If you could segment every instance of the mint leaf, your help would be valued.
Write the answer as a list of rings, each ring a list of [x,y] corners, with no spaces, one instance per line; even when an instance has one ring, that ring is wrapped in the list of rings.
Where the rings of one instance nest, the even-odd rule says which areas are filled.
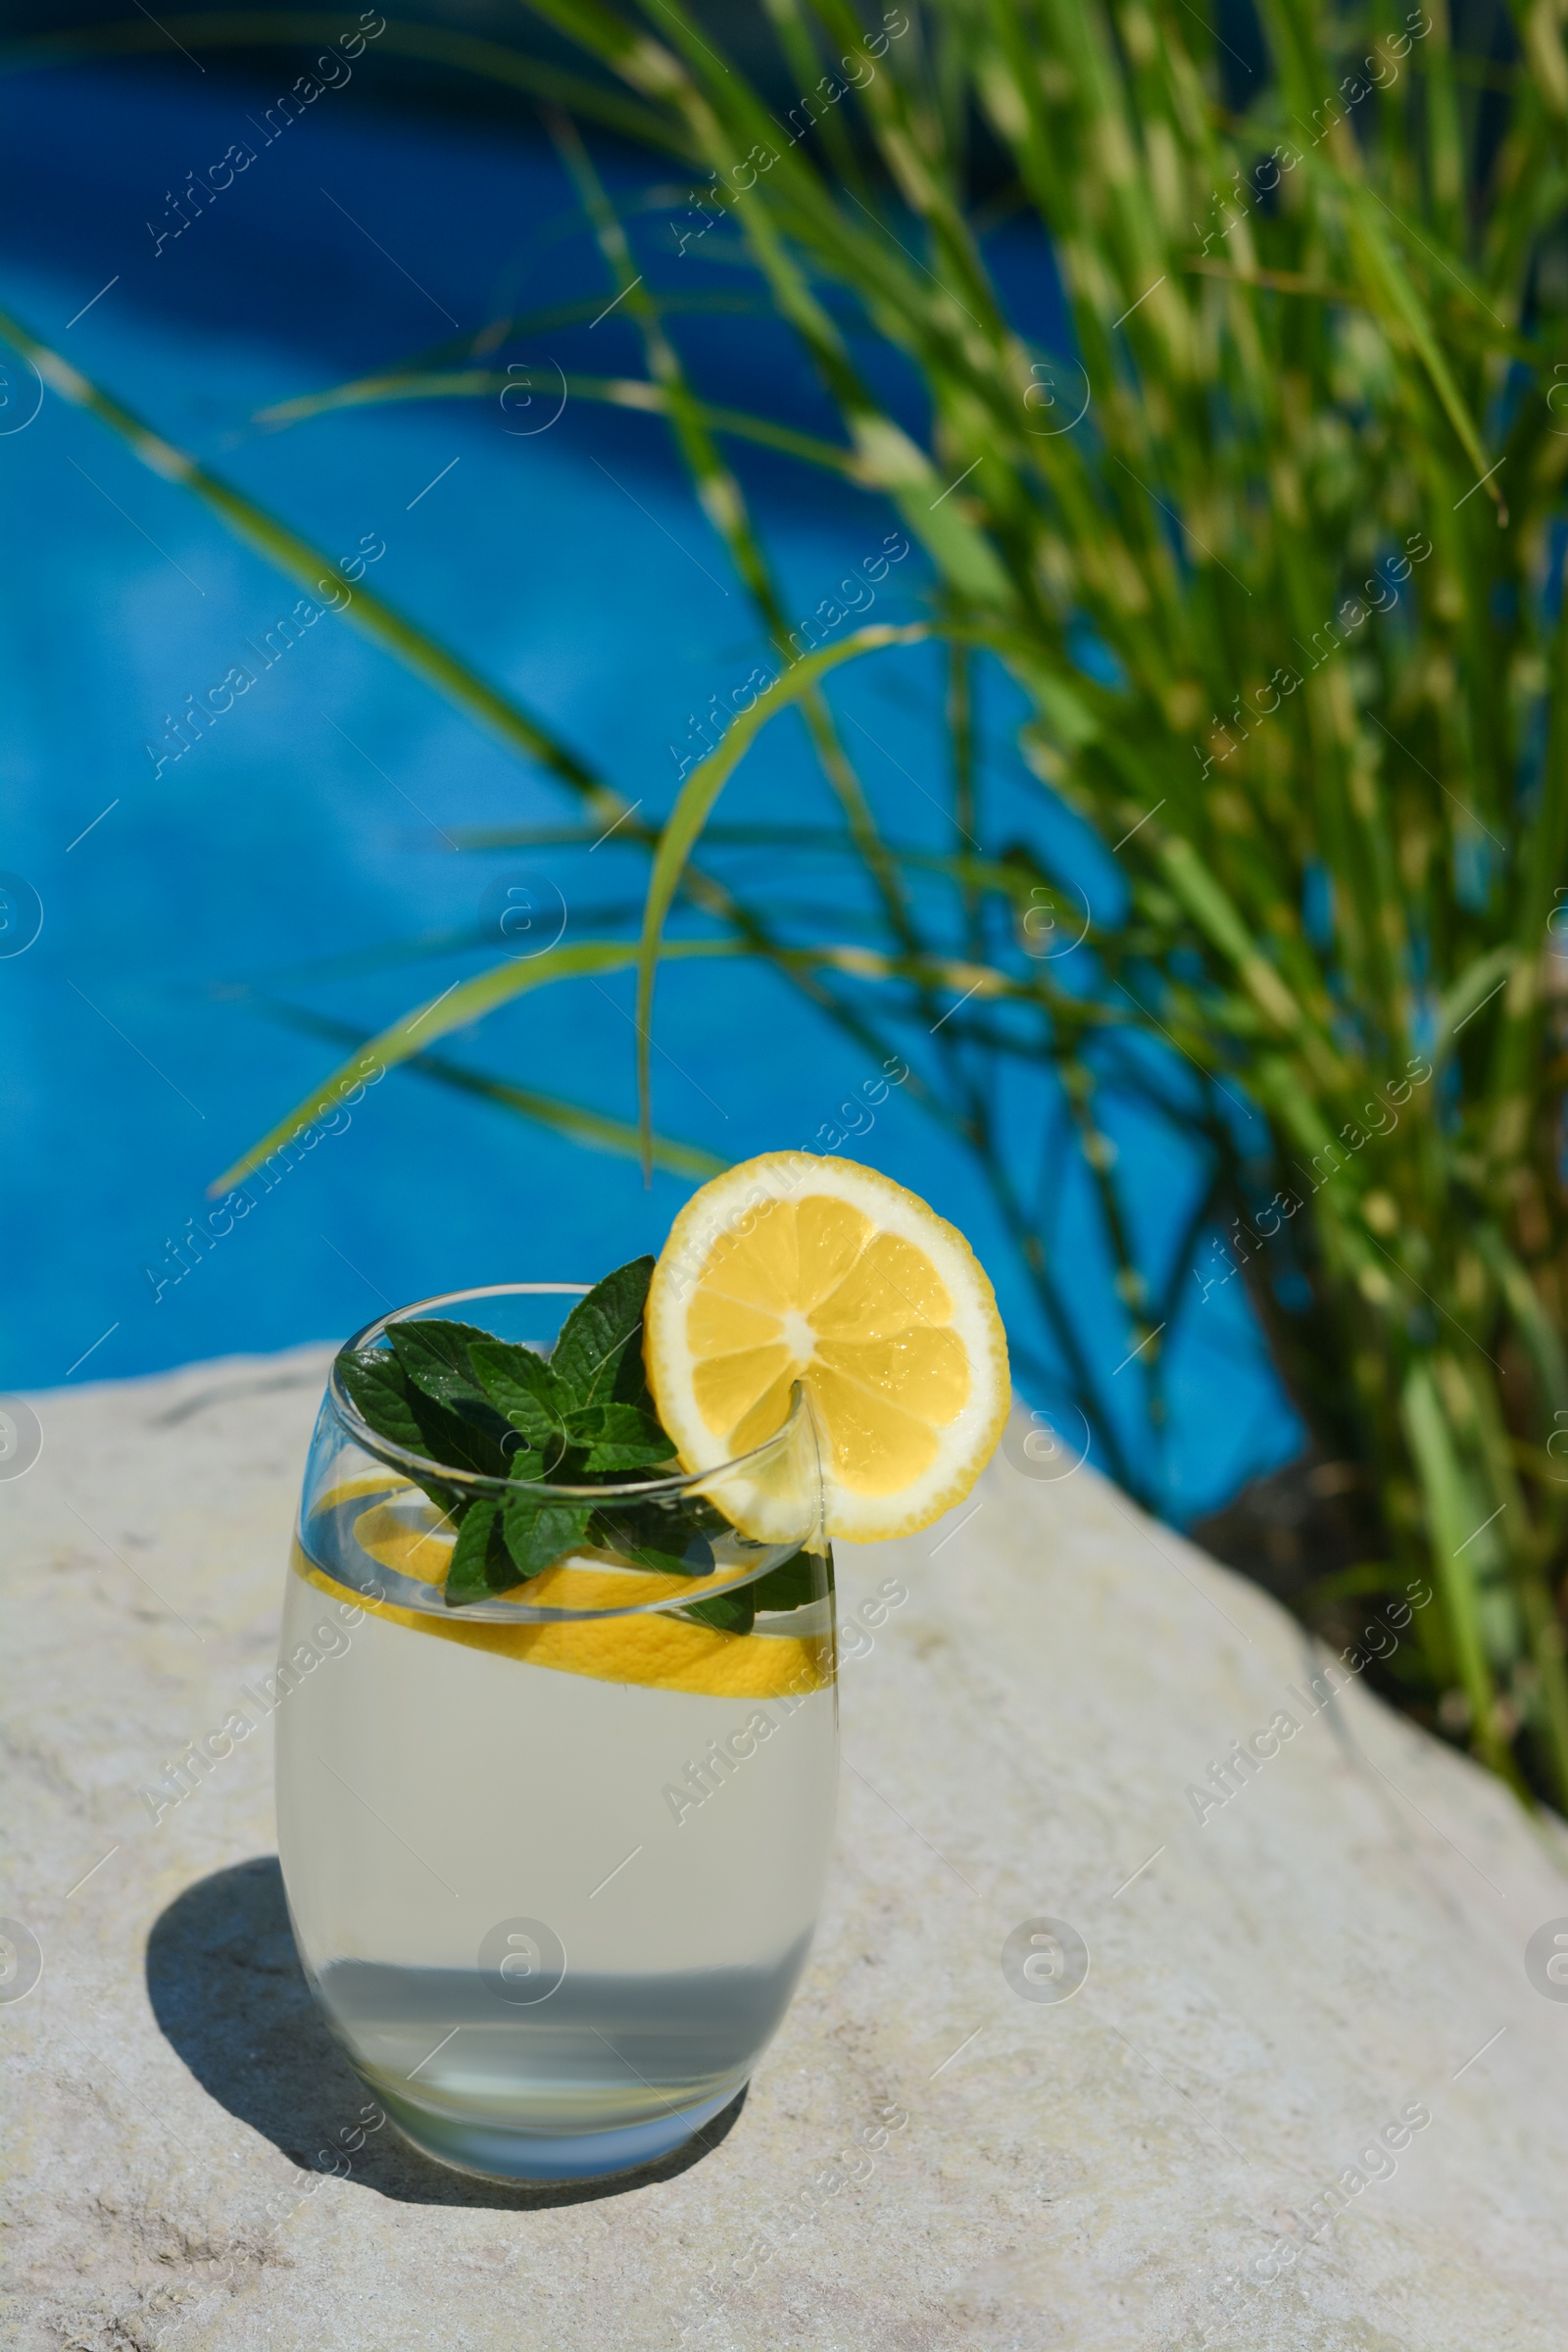
[[[472,1326],[455,1322],[432,1321],[388,1327],[386,1335],[398,1362],[416,1389],[442,1408],[483,1432],[500,1459],[499,1475],[504,1476],[517,1441],[507,1421],[485,1395],[474,1376],[469,1357],[470,1344],[486,1342],[491,1336]]]
[[[618,1401],[635,1403],[647,1396],[641,1343],[644,1309],[655,1261],[652,1256],[641,1256],[610,1274],[582,1298],[565,1321],[551,1357],[551,1369],[571,1392],[578,1405]]]
[[[518,1581],[502,1539],[500,1504],[478,1499],[470,1504],[462,1521],[443,1594],[449,1606],[459,1606],[510,1589]]]
[[[559,1465],[568,1446],[564,1408],[572,1400],[544,1359],[529,1349],[486,1338],[472,1345],[470,1362],[484,1396],[514,1430],[520,1432],[528,1448],[548,1464]]]
[[[337,1360],[340,1383],[361,1417],[376,1435],[405,1449],[438,1458],[428,1441],[425,1427],[416,1411],[415,1395],[396,1360],[384,1350],[368,1349],[354,1353],[342,1352]],[[457,1490],[427,1477],[419,1482],[440,1510],[450,1513],[462,1500]]]
[[[757,1614],[788,1611],[808,1604],[816,1597],[823,1563],[808,1550],[803,1550],[739,1591],[691,1603],[680,1613],[726,1632],[751,1633]],[[831,1549],[826,1555],[827,1591],[832,1591]]]
[[[663,1465],[674,1459],[671,1442],[658,1421],[630,1402],[589,1406],[571,1413],[566,1422],[572,1446],[586,1448],[579,1468],[589,1474]]]
[[[471,1343],[488,1341],[492,1336],[471,1325],[438,1320],[388,1325],[385,1336],[400,1366],[416,1387],[439,1402],[454,1408],[463,1401],[485,1402],[468,1358]]]
[[[510,1463],[498,1430],[477,1426],[414,1386],[399,1360],[389,1351],[371,1348],[338,1356],[339,1380],[362,1417],[379,1437],[448,1467],[505,1480]],[[443,1510],[451,1510],[460,1498],[451,1488],[421,1479],[424,1489]]]
[[[670,1503],[621,1503],[595,1513],[596,1540],[638,1565],[667,1573],[698,1576],[711,1575],[715,1562],[710,1536],[730,1530],[728,1522],[701,1498],[695,1497]]]
[[[816,1556],[808,1550],[802,1550],[760,1578],[750,1589],[758,1612],[785,1611],[808,1604],[816,1597],[817,1578],[820,1572]],[[830,1548],[826,1556],[827,1590],[832,1591],[832,1559]]]
[[[746,1587],[733,1593],[719,1595],[690,1604],[680,1612],[685,1617],[698,1620],[720,1631],[747,1634],[752,1631],[757,1607],[754,1588]]]
[[[525,1483],[516,1494],[509,1494],[502,1508],[506,1545],[515,1572],[511,1582],[524,1581],[583,1543],[593,1514],[589,1506],[547,1502],[529,1496]]]
[[[668,1465],[671,1459],[669,1441],[661,1434],[657,1440],[625,1443],[612,1441],[596,1442],[582,1458],[581,1469],[591,1478],[596,1474],[620,1476],[629,1471],[640,1469],[656,1470]]]
[[[416,1449],[436,1462],[489,1479],[507,1479],[511,1464],[501,1437],[434,1401],[416,1389],[409,1399],[413,1415],[424,1436]]]
[[[353,1352],[345,1350],[338,1355],[337,1369],[341,1385],[361,1417],[376,1434],[409,1450],[423,1452],[423,1434],[414,1414],[408,1378],[395,1358],[378,1348]]]

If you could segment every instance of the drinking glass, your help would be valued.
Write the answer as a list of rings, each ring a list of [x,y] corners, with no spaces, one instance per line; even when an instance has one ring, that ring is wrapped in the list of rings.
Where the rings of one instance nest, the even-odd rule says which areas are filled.
[[[540,1502],[594,1502],[593,1541],[515,1591],[458,1608],[443,1598],[451,1521],[416,1482],[434,1466],[375,1434],[357,1413],[334,1364],[311,1447],[283,1614],[276,1701],[278,1836],[291,1922],[308,1982],[329,2027],[404,2134],[428,2155],[466,2172],[514,2180],[569,2180],[635,2169],[674,2150],[733,2099],[780,2023],[807,1957],[823,1886],[837,1784],[836,1642],[816,1436],[803,1396],[767,1444],[714,1471],[582,1489],[535,1487]],[[582,1285],[515,1284],[451,1294],[371,1323],[349,1347],[387,1347],[387,1324],[452,1316],[547,1354]],[[689,1575],[658,1573],[627,1554],[685,1543],[698,1505]],[[506,1482],[440,1468],[444,1488],[481,1500],[506,1494]]]

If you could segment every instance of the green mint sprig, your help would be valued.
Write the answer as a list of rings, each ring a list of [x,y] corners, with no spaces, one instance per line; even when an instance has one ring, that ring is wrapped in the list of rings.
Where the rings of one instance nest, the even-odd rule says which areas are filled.
[[[455,1608],[514,1590],[574,1547],[598,1544],[652,1570],[701,1577],[714,1568],[713,1539],[728,1531],[730,1522],[702,1496],[607,1504],[541,1494],[540,1486],[615,1486],[638,1472],[677,1474],[681,1466],[647,1387],[640,1339],[654,1259],[645,1255],[611,1273],[573,1307],[549,1359],[461,1321],[428,1321],[387,1326],[388,1347],[341,1353],[339,1379],[360,1415],[376,1434],[430,1460],[509,1484],[506,1496],[471,1495],[430,1474],[418,1482],[458,1534],[443,1596]],[[804,1553],[740,1592],[694,1603],[687,1613],[723,1631],[750,1632],[757,1609],[794,1608],[813,1597],[810,1563]]]

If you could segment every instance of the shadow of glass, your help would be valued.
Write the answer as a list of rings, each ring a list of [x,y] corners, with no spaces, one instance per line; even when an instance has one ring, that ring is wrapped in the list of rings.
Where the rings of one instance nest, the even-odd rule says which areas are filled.
[[[625,2193],[675,2177],[706,2156],[726,2137],[745,2102],[745,2089],[677,2152],[654,2165],[605,2180],[542,2186],[489,2182],[447,2170],[425,2158],[398,2135],[390,2121],[348,2155],[371,2096],[323,2024],[306,1984],[289,1923],[279,1866],[275,1856],[262,1856],[210,1875],[184,1890],[158,1918],[148,1939],[146,1975],[151,2005],[168,2040],[211,2096],[304,2169],[336,2172],[389,2198],[410,2203],[530,2210],[579,2203]]]

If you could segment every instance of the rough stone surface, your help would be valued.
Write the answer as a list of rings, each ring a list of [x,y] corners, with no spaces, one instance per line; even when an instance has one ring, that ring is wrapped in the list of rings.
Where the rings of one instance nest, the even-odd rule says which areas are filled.
[[[1557,2352],[1568,2336],[1568,2003],[1535,1988],[1524,1962],[1531,1934],[1568,1911],[1559,1833],[1532,1828],[1496,1785],[1395,1717],[1356,1681],[1310,1718],[1300,1686],[1317,1661],[1275,1604],[1137,1513],[1087,1470],[1052,1484],[1002,1458],[947,1527],[841,1558],[846,1619],[891,1575],[909,1597],[853,1642],[842,1685],[845,1765],[837,1869],[805,1986],[746,2097],[692,2158],[605,2192],[493,2192],[427,2165],[382,2135],[336,2159],[366,2097],[311,2017],[279,1904],[267,1738],[255,1735],[155,1827],[135,1791],[191,1739],[220,1724],[271,1650],[293,1497],[325,1360],[318,1348],[41,1396],[42,1460],[0,1490],[10,1618],[6,1911],[38,1938],[42,1978],[0,2008],[7,2054],[11,2345],[260,2352],[804,2346],[811,2352],[1113,2352],[1213,2345],[1250,2352]],[[1089,1979],[1069,2002],[1020,1998],[1000,1963],[1008,1933],[1041,1915],[1069,1922],[1089,1948]],[[1200,1824],[1189,1785],[1284,1709],[1301,1728]],[[1384,2166],[1361,2155],[1409,2107],[1430,2118]]]

